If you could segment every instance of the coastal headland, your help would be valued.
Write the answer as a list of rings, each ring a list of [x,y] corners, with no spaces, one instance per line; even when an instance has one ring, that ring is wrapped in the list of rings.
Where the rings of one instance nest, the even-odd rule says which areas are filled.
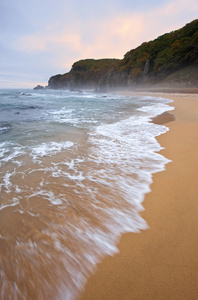
[[[47,89],[64,89],[77,90],[85,88],[88,89],[93,89],[98,92],[102,92],[122,88],[126,89],[143,88],[160,88],[173,90],[177,87],[178,89],[189,88],[197,88],[198,74],[198,58],[197,54],[198,34],[198,21],[197,19],[187,24],[181,29],[164,34],[151,41],[142,43],[140,46],[127,52],[122,59],[109,58],[97,59],[83,59],[78,61],[73,64],[71,69],[68,73],[55,75],[49,78]]]
[[[89,279],[83,294],[79,299],[84,300],[112,300],[129,300],[172,299],[176,300],[187,299],[193,300],[198,299],[198,274],[197,270],[198,262],[198,244],[197,240],[198,230],[198,220],[197,216],[198,208],[198,190],[197,179],[198,161],[197,157],[198,147],[198,94],[176,94],[156,93],[151,95],[158,96],[174,100],[172,104],[176,109],[172,112],[175,117],[175,121],[167,115],[164,121],[170,129],[166,134],[162,135],[157,138],[163,148],[160,153],[172,161],[166,166],[166,170],[153,175],[153,182],[151,186],[151,192],[146,195],[143,205],[145,209],[141,214],[148,224],[149,229],[138,234],[130,233],[122,236],[119,245],[120,252],[113,257],[106,257],[98,266],[96,273]],[[141,95],[146,93],[135,93]],[[161,123],[159,115],[158,120]]]

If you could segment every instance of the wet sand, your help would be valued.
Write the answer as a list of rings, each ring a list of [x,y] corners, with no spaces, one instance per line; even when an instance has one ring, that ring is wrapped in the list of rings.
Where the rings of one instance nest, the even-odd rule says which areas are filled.
[[[80,299],[83,300],[122,300],[132,300],[169,299],[174,300],[189,299],[193,300],[198,299],[198,181],[198,94],[175,94],[155,93],[154,95],[175,100],[173,105],[175,109],[173,112],[177,121],[165,124],[170,128],[169,132],[157,138],[161,145],[164,149],[160,152],[166,157],[173,161],[166,166],[166,170],[162,172],[154,174],[150,193],[146,195],[145,200],[143,204],[145,209],[141,215],[147,221],[149,229],[137,234],[132,233],[123,235],[119,244],[119,253],[113,257],[106,257],[101,264],[99,264],[96,272],[89,280],[86,286],[85,291]],[[167,119],[167,115],[163,123],[174,120]]]

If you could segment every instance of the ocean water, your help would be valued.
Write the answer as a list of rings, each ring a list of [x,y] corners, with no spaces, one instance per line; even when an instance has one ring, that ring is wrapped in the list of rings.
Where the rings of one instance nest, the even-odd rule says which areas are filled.
[[[40,91],[26,90],[0,90],[0,257],[0,299],[4,300],[23,299],[74,300],[82,290],[88,277],[94,272],[96,265],[106,255],[114,255],[117,251],[117,243],[121,234],[125,232],[138,232],[147,228],[147,224],[140,215],[145,194],[149,192],[153,173],[164,170],[168,160],[157,152],[162,148],[156,140],[157,136],[166,132],[167,127],[150,122],[152,117],[172,109],[168,104],[170,100],[161,98],[128,96],[109,94],[96,94],[90,91],[77,92],[44,90]]]

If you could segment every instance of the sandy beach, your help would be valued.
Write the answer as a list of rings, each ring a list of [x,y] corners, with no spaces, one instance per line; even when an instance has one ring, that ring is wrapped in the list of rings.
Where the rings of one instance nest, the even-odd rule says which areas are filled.
[[[123,235],[119,244],[119,253],[113,257],[107,257],[99,264],[95,273],[88,281],[84,293],[80,299],[83,300],[119,300],[128,300],[139,299],[143,300],[154,299],[174,300],[189,299],[193,300],[198,299],[198,243],[197,239],[198,233],[198,160],[197,156],[198,150],[198,94],[173,94],[157,93],[153,95],[175,100],[172,104],[176,109],[172,112],[176,120],[169,118],[165,114],[163,122],[172,121],[166,124],[171,130],[167,133],[158,137],[158,141],[164,149],[160,153],[172,161],[167,165],[165,171],[154,174],[150,193],[146,195],[143,205],[145,209],[141,214],[148,224],[149,229],[136,234],[132,233]]]

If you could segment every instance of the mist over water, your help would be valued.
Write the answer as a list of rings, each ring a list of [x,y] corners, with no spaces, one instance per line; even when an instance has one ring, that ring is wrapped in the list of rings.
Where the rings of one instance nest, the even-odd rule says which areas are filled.
[[[168,160],[157,153],[161,148],[155,137],[167,131],[165,126],[153,124],[149,119],[171,109],[167,104],[170,100],[148,97],[134,97],[109,94],[95,94],[91,92],[78,92],[43,90],[39,91],[0,90],[0,189],[1,193],[0,206],[0,283],[1,299],[64,299],[73,300],[82,289],[89,275],[93,272],[96,265],[105,255],[112,255],[117,251],[116,244],[120,235],[124,232],[136,232],[147,228],[147,224],[139,215],[144,197],[152,181],[152,173],[163,170]]]

